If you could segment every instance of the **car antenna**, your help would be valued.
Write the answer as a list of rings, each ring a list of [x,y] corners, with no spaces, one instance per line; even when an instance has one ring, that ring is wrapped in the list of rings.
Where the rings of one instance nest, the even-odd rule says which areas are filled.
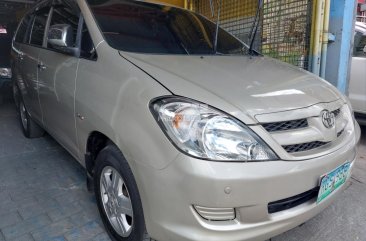
[[[255,55],[253,54],[257,52],[254,50],[253,49],[254,43],[258,29],[258,26],[260,22],[260,12],[262,8],[263,4],[263,0],[258,0],[258,7],[256,13],[255,18],[253,22],[252,28],[250,32],[249,39],[250,44],[249,53],[251,55]]]
[[[214,54],[218,53],[217,52],[217,48],[218,36],[220,21],[220,16],[222,4],[222,0],[217,0],[218,9],[216,25],[215,35],[214,42]],[[215,11],[214,4],[213,0],[210,0],[210,5],[212,17],[214,17]]]

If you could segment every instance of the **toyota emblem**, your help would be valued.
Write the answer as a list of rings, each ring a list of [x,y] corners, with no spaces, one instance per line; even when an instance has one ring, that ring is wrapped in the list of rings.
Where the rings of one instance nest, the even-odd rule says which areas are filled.
[[[335,123],[335,117],[334,113],[331,112],[327,110],[324,110],[322,113],[322,121],[325,127],[329,129],[330,128],[334,127]]]

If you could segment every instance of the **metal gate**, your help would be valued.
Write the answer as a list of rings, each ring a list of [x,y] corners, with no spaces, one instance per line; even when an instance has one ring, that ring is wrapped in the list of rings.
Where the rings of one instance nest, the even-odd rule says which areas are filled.
[[[264,0],[263,7],[261,14],[261,22],[255,42],[254,48],[260,51],[264,54],[308,70],[309,62],[311,28],[312,10],[313,0]],[[258,0],[222,0],[221,16],[220,21],[222,27],[247,43],[257,8],[258,4]],[[191,0],[191,9],[197,12],[216,22],[217,10],[218,7],[216,3],[214,8],[215,16],[212,15],[210,4],[210,0]],[[218,1],[213,0],[214,4]]]

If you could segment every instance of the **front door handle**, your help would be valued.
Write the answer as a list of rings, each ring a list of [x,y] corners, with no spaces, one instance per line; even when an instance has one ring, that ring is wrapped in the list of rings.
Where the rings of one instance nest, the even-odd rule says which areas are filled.
[[[24,54],[23,53],[19,53],[18,56],[18,57],[20,61],[24,60]]]
[[[38,63],[38,69],[41,70],[41,71],[46,69],[46,66],[42,63]]]

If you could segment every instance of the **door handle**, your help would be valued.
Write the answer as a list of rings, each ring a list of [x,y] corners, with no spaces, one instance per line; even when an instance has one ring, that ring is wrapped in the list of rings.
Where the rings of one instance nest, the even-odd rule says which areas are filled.
[[[18,55],[18,59],[21,61],[24,60],[24,54],[23,53],[19,53]]]
[[[81,120],[85,120],[85,117],[83,116],[79,113],[77,113],[77,117]]]
[[[46,68],[46,66],[42,63],[38,63],[38,69],[41,70],[45,70]]]

